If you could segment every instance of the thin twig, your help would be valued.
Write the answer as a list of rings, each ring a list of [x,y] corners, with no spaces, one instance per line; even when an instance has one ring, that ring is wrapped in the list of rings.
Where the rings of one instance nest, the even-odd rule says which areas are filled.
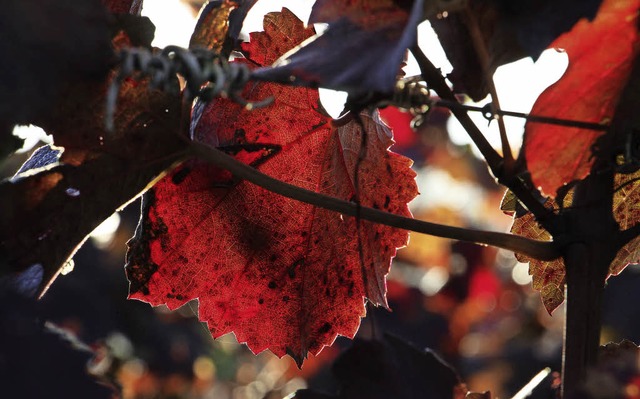
[[[484,79],[487,83],[492,100],[491,104],[492,114],[496,116],[500,134],[503,156],[504,168],[508,173],[512,173],[515,163],[506,132],[506,127],[504,121],[496,111],[500,109],[499,99],[493,78],[490,68],[490,57],[487,49],[479,26],[476,18],[471,12],[467,6],[464,13],[467,24],[469,28],[473,44],[483,70]]]
[[[559,257],[559,251],[555,243],[551,242],[534,240],[519,236],[510,234],[469,229],[442,225],[414,219],[367,207],[360,207],[359,215],[364,220],[402,229],[440,237],[493,246],[524,254],[539,260],[552,260]],[[280,195],[340,213],[344,215],[355,217],[358,211],[358,204],[301,188],[281,181],[266,175],[246,164],[219,150],[197,142],[191,142],[191,150],[194,155],[232,173],[237,177],[243,179]]]
[[[607,131],[610,125],[581,121],[535,115],[519,112],[498,109],[494,112],[501,116],[508,116],[526,119],[529,122],[556,125],[598,131]],[[482,112],[486,119],[487,107],[462,104],[456,101],[444,100],[436,100],[431,103],[431,106],[444,107],[453,110],[454,108],[476,112]]]

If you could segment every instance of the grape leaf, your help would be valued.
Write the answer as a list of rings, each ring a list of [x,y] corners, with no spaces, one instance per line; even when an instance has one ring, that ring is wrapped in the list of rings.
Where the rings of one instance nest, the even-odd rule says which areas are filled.
[[[617,174],[615,177],[615,192],[613,201],[613,212],[615,220],[618,222],[621,231],[631,228],[640,223],[640,170],[632,174]],[[622,248],[618,252],[615,259],[612,262],[610,272],[613,276],[619,274],[629,263],[640,263],[640,237],[635,237]]]
[[[113,54],[110,44],[108,17],[107,11],[99,0],[77,0],[61,2],[57,0],[9,0],[3,2],[0,17],[0,49],[5,60],[0,68],[0,143],[6,146],[14,124],[29,124],[49,115],[53,104],[63,99],[62,92],[67,84],[74,81],[86,84],[104,79],[111,65]]]
[[[63,99],[52,104],[48,113],[39,116],[37,123],[54,137],[55,145],[65,148],[63,152],[43,149],[37,152],[13,178],[0,184],[0,205],[6,211],[0,214],[0,269],[2,273],[19,272],[36,264],[42,265],[44,277],[38,292],[43,292],[58,274],[59,270],[74,253],[92,230],[115,211],[133,199],[178,159],[185,144],[176,133],[180,131],[181,111],[180,96],[149,89],[146,82],[125,81],[121,88],[115,115],[115,132],[106,132],[104,122],[107,81],[104,79],[87,84],[81,80],[73,80],[66,85]],[[127,45],[129,37],[124,33],[114,38],[115,46]],[[175,77],[176,92],[179,83]]]
[[[564,300],[565,268],[564,260],[560,258],[550,261],[542,261],[520,254],[516,254],[516,258],[521,262],[529,262],[529,274],[533,277],[532,285],[535,290],[540,291],[542,299],[546,309],[550,313],[558,307]],[[640,220],[640,171],[630,174],[616,174],[614,180],[613,215],[621,231],[628,229],[636,225]],[[511,232],[515,234],[538,240],[551,241],[551,235],[537,222],[532,214],[522,209],[515,210],[511,209],[504,213],[513,214],[514,218]],[[610,265],[607,278],[620,273],[630,264],[640,262],[640,237],[636,237],[620,249]],[[572,199],[572,190],[563,199],[564,207],[570,206]],[[515,198],[512,193],[508,192],[503,201],[503,207],[507,204],[511,198]],[[551,207],[552,201],[548,200],[546,206]],[[555,210],[560,208],[553,202]]]
[[[202,8],[199,14],[198,20],[190,39],[189,48],[205,48],[215,51],[219,51],[222,49],[228,29],[228,21],[230,13],[237,7],[236,2],[231,0],[216,0],[205,3]]]
[[[214,0],[206,3],[201,9],[198,20],[193,33],[191,37],[189,47],[194,48],[198,47],[205,48],[228,55],[236,48],[238,39],[242,26],[244,20],[248,12],[258,0]]]
[[[564,49],[569,57],[569,66],[563,77],[539,96],[531,112],[531,114],[605,124],[611,121],[619,98],[628,80],[633,62],[640,47],[637,16],[640,0],[605,0],[593,22],[582,20],[568,33],[559,37],[551,46]],[[584,178],[589,174],[593,160],[591,148],[602,132],[591,130],[530,122],[526,125],[522,155],[526,161],[534,185],[541,188],[546,195],[554,197],[557,190],[567,183]]]
[[[422,350],[395,336],[385,334],[384,340],[380,341],[375,340],[367,341],[360,339],[355,340],[352,347],[343,353],[333,365],[332,370],[340,385],[339,393],[335,396],[326,395],[307,389],[297,391],[294,398],[299,399],[361,399],[396,398],[400,399],[421,398],[446,399],[465,396],[466,388],[455,371],[447,364],[429,349]]]
[[[515,253],[518,262],[529,263],[529,273],[532,277],[532,288],[539,291],[544,305],[547,311],[551,314],[564,300],[565,268],[564,260],[560,258],[550,261],[541,261],[522,254]],[[514,234],[537,240],[547,241],[551,241],[551,235],[543,228],[539,224],[530,212],[522,214],[515,213],[511,231]]]
[[[321,0],[314,5],[309,23],[328,22],[329,26],[327,30],[305,46],[298,49],[295,53],[286,55],[272,68],[261,69],[254,72],[253,76],[259,79],[322,87],[347,91],[351,94],[358,95],[374,91],[386,93],[393,91],[399,70],[407,49],[415,43],[417,33],[416,29],[422,15],[422,0],[413,2],[386,0],[373,2],[364,0],[351,0],[329,1]]]
[[[480,60],[474,47],[468,18],[475,18],[481,33],[481,38],[489,52],[489,68],[492,72],[499,66],[527,56],[537,59],[541,52],[559,35],[569,30],[583,16],[592,20],[602,0],[568,0],[560,2],[553,0],[523,1],[491,0],[489,1],[472,1],[466,2],[467,9],[455,7],[455,3],[450,1],[447,14],[433,14],[429,19],[454,69],[448,77],[453,83],[456,91],[466,93],[476,101],[482,100],[488,93],[488,89]]]
[[[4,210],[0,215],[0,268],[3,272],[24,270],[34,264],[41,264],[45,270],[41,293],[57,275],[60,267],[70,258],[92,230],[115,211],[132,200],[178,159],[185,144],[176,133],[180,128],[180,97],[148,89],[146,84],[128,81],[123,87],[115,118],[117,130],[110,133],[104,132],[104,97],[95,98],[93,103],[80,105],[73,117],[60,118],[57,126],[50,126],[56,142],[66,146],[59,160],[48,151],[38,151],[30,162],[33,169],[23,170],[13,178],[0,184],[0,206]],[[87,97],[78,97],[79,102]]]
[[[228,172],[199,161],[190,161],[160,181],[144,198],[143,217],[128,251],[126,271],[130,282],[130,297],[174,309],[195,298],[200,299],[199,318],[207,323],[214,338],[232,332],[256,353],[268,348],[280,357],[289,353],[300,365],[308,352],[315,354],[334,341],[337,334],[353,337],[365,312],[363,296],[375,304],[385,305],[385,276],[397,248],[406,244],[407,232],[366,222],[361,223],[362,248],[358,244],[357,224],[354,219],[280,196],[244,181],[235,180]],[[355,120],[337,125],[319,110],[318,90],[267,83],[260,83],[244,92],[258,98],[273,96],[274,104],[268,108],[250,111],[228,100],[221,99],[207,106],[195,129],[194,139],[226,151],[263,172],[280,180],[349,201],[356,197],[354,175],[361,143],[361,128]],[[417,194],[410,160],[386,150],[392,143],[390,131],[375,114],[361,116],[367,137],[366,156],[359,165],[360,203],[402,215],[410,215],[406,204]],[[251,34],[252,43],[245,47],[254,59],[246,61],[249,65],[268,61],[282,51],[276,38],[285,35],[293,46],[312,34],[289,10],[265,16],[265,32]]]

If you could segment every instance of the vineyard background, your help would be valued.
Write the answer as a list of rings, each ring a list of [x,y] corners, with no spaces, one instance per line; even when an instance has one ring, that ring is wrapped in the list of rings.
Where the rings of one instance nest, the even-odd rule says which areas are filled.
[[[325,348],[318,357],[311,357],[300,371],[290,358],[279,359],[267,351],[255,356],[228,335],[212,343],[210,333],[196,320],[197,304],[193,302],[175,312],[126,299],[128,285],[122,270],[127,241],[133,234],[139,215],[140,204],[137,200],[121,212],[119,224],[111,219],[113,229],[89,240],[75,256],[75,270],[59,278],[39,304],[38,315],[75,333],[82,342],[91,343],[100,355],[92,364],[92,372],[107,377],[115,375],[122,385],[124,398],[179,397],[237,399],[280,398],[306,386],[329,392],[336,386],[328,367],[343,349],[352,344],[341,337],[334,346]],[[491,391],[494,397],[510,397],[544,367],[559,371],[561,364],[563,309],[559,308],[551,318],[542,305],[539,294],[531,289],[526,265],[518,263],[508,251],[457,242],[413,233],[408,247],[400,250],[393,264],[388,284],[391,312],[372,308],[357,335],[366,338],[386,332],[398,335],[422,347],[433,348],[455,367],[472,391]],[[422,196],[410,206],[416,218],[450,225],[506,232],[513,220],[498,209],[504,192],[493,181],[484,163],[476,158],[471,146],[453,142],[450,138],[447,112],[434,109],[429,123],[415,133],[408,128],[411,117],[388,107],[381,114],[394,129],[397,143],[392,149],[413,159]],[[617,278],[611,279],[605,292],[603,341],[640,338],[640,293],[630,288],[640,283],[640,266],[630,266]],[[2,166],[0,178],[10,177],[30,153],[24,152],[15,155]],[[551,373],[532,397],[544,397],[557,376]],[[4,302],[1,310],[7,314],[22,312],[18,303]],[[193,17],[202,3],[189,1]],[[640,391],[640,382],[627,389]],[[66,360],[55,359],[56,365]]]

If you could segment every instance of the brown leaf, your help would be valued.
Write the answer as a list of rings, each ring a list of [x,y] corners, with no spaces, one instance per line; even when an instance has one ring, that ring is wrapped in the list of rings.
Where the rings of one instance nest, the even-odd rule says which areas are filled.
[[[221,52],[226,39],[229,26],[229,17],[232,11],[238,7],[237,2],[233,0],[212,1],[204,5],[200,12],[200,15],[189,43],[189,48],[206,48],[215,52]]]

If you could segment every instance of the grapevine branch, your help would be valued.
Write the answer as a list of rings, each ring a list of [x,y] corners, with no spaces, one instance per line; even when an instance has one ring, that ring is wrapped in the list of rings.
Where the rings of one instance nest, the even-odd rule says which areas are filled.
[[[198,142],[191,142],[190,149],[195,156],[230,172],[237,177],[248,181],[270,191],[299,201],[354,217],[358,216],[364,220],[402,229],[435,236],[493,246],[524,254],[540,260],[550,260],[558,258],[560,254],[556,244],[552,242],[534,240],[519,236],[510,234],[469,229],[443,225],[418,220],[363,206],[358,206],[358,204],[308,190],[286,183],[262,173],[250,166],[239,161],[220,150]]]
[[[499,182],[509,188],[529,211],[533,213],[538,221],[549,231],[553,234],[554,230],[547,218],[551,211],[543,206],[533,193],[534,189],[526,187],[523,181],[512,175],[504,176],[504,160],[490,144],[469,116],[466,109],[457,107],[451,107],[451,111],[467,132],[484,157],[493,174],[497,177]],[[457,98],[447,84],[439,69],[435,67],[417,45],[410,48],[420,68],[422,76],[426,83],[444,100],[458,103]]]

